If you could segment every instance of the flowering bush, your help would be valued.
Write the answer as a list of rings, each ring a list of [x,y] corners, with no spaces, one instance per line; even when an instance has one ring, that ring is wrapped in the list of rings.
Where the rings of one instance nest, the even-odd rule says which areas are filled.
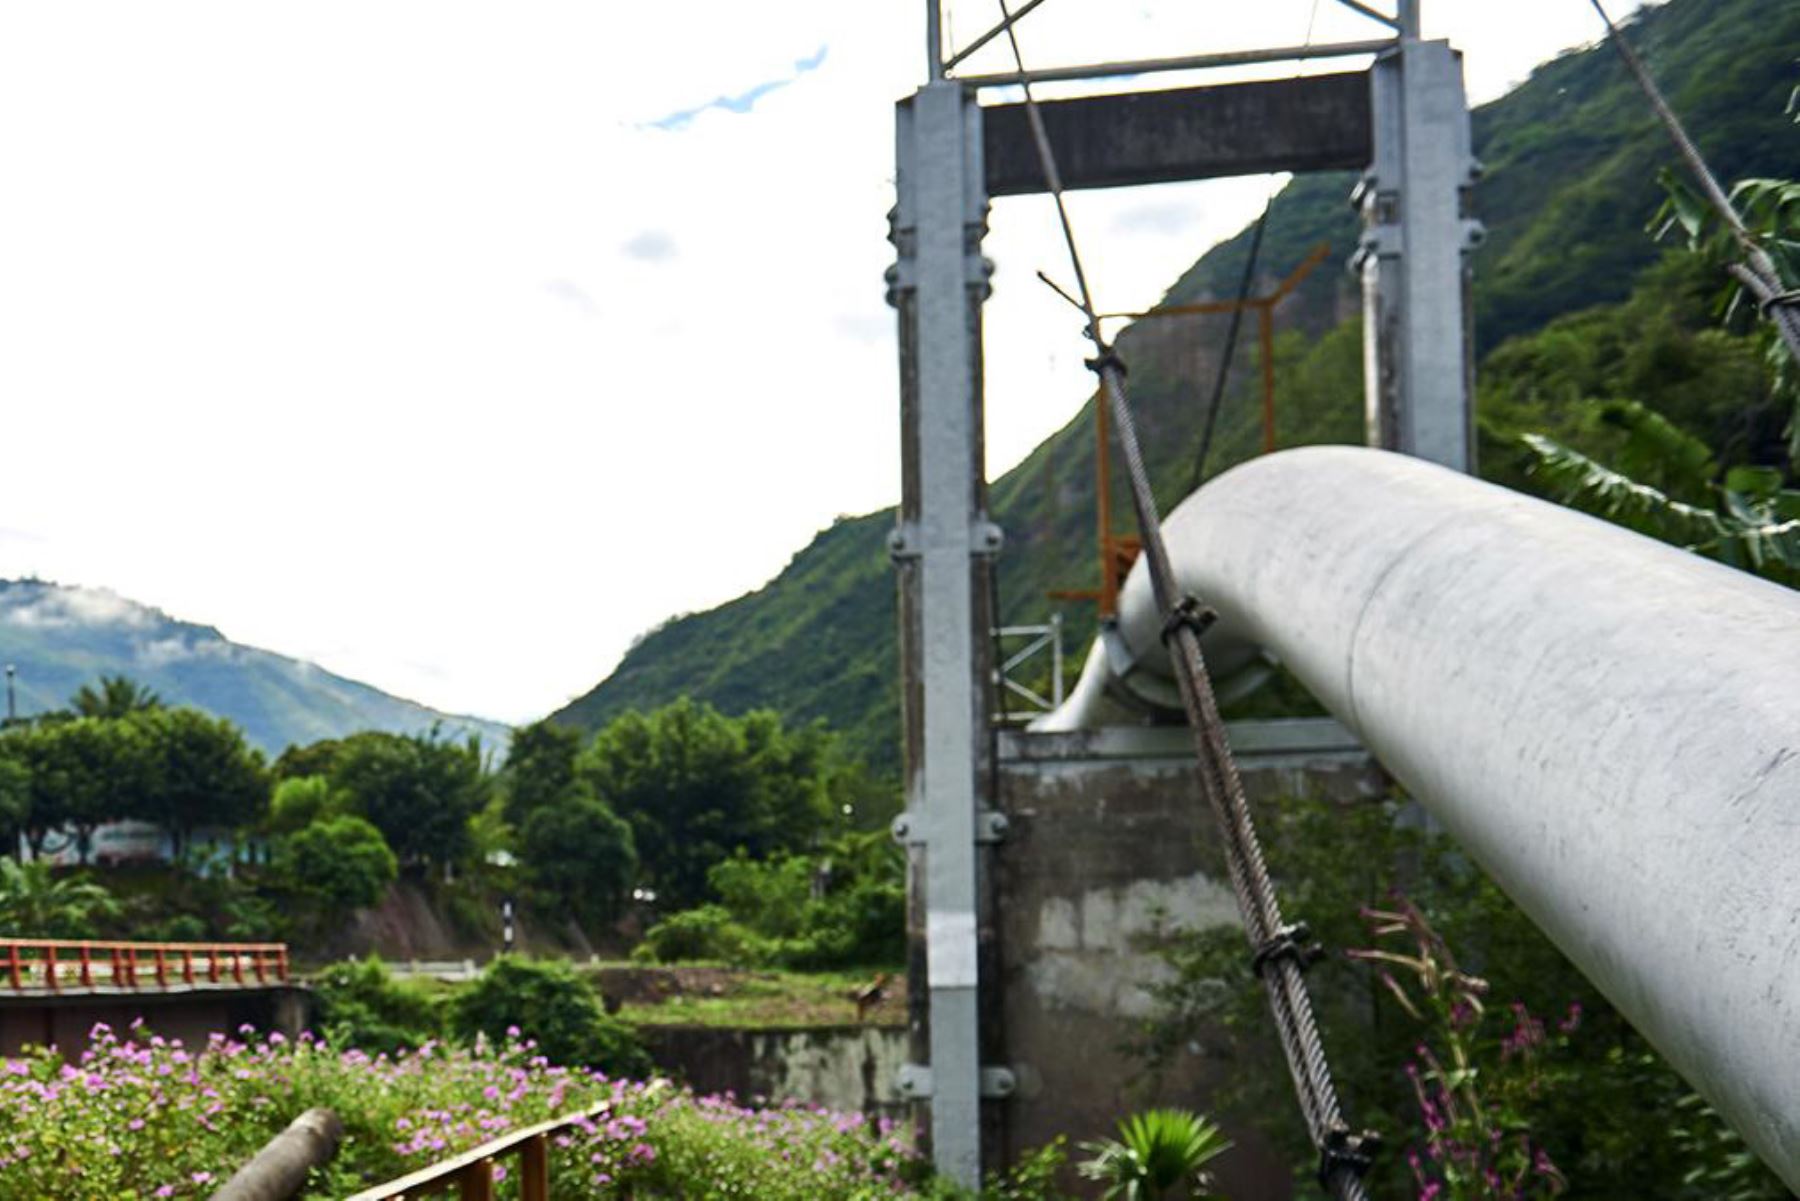
[[[336,1160],[311,1181],[307,1197],[338,1198],[433,1163],[523,1126],[606,1103],[606,1111],[553,1139],[553,1195],[572,1198],[741,1197],[814,1201],[915,1196],[927,1172],[908,1142],[888,1122],[800,1107],[749,1110],[721,1097],[698,1097],[663,1082],[614,1081],[593,1070],[554,1067],[514,1035],[499,1045],[452,1050],[433,1043],[392,1056],[334,1050],[305,1034],[296,1042],[243,1029],[244,1041],[215,1036],[203,1047],[190,1048],[135,1027],[123,1038],[98,1025],[90,1049],[72,1064],[45,1050],[0,1062],[0,1198],[140,1199],[205,1197],[300,1111],[325,1105],[341,1117],[347,1134]],[[512,1196],[517,1182],[502,1180],[499,1196]]]
[[[1447,945],[1416,906],[1398,897],[1393,910],[1363,910],[1375,936],[1412,944],[1406,952],[1376,948],[1351,950],[1349,956],[1376,964],[1377,977],[1407,1013],[1427,1027],[1427,1041],[1420,1043],[1406,1069],[1425,1128],[1424,1147],[1407,1152],[1420,1201],[1523,1201],[1562,1194],[1568,1183],[1535,1137],[1529,1114],[1531,1103],[1550,1082],[1539,1060],[1551,1040],[1543,1023],[1521,1003],[1511,1005],[1514,1027],[1497,1041],[1485,1034],[1487,982],[1460,970]],[[1575,1004],[1557,1030],[1564,1040],[1579,1024],[1580,1007]],[[1411,980],[1410,987],[1396,978],[1390,968],[1400,968]]]

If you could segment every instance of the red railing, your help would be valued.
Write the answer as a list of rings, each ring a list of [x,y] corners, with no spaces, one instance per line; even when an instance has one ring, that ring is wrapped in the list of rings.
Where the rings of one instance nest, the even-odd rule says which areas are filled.
[[[168,943],[77,940],[14,939],[0,936],[0,992],[133,991],[196,987],[250,988],[289,983],[288,946],[278,943]]]

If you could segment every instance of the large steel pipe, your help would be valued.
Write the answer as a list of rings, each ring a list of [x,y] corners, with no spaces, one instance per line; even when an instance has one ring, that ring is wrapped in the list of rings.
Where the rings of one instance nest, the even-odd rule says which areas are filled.
[[[1182,583],[1221,611],[1219,658],[1238,661],[1249,643],[1272,651],[1342,721],[1789,1184],[1800,1189],[1800,594],[1570,511],[1414,459],[1360,448],[1316,447],[1266,456],[1221,475],[1173,511],[1165,530]],[[1156,614],[1141,564],[1122,594],[1119,637],[1108,653],[1098,647],[1070,703],[1046,724],[1068,728],[1107,721],[1117,694],[1162,671]]]

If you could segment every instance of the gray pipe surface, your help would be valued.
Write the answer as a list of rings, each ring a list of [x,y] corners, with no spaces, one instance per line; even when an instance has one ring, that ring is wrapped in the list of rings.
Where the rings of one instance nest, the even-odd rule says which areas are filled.
[[[1800,1184],[1800,593],[1571,511],[1404,456],[1360,448],[1312,447],[1266,456],[1222,474],[1172,512],[1165,530],[1181,584],[1222,612],[1213,654],[1235,663],[1251,644],[1270,650],[1330,709],[1790,1185]],[[1157,640],[1160,624],[1141,563],[1121,595],[1120,642],[1110,655],[1097,646],[1070,701],[1040,727],[1071,729],[1110,721],[1123,682],[1168,672]]]
[[[344,1134],[342,1122],[331,1109],[315,1108],[304,1112],[236,1172],[212,1197],[212,1201],[288,1201],[300,1194],[312,1169],[328,1163],[335,1155]]]

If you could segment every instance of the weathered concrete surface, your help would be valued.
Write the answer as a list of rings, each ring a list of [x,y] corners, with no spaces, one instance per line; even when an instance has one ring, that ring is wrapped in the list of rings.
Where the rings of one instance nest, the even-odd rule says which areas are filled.
[[[733,1092],[743,1103],[805,1102],[838,1111],[901,1118],[908,1110],[895,1085],[896,1075],[907,1057],[908,1031],[904,1026],[867,1026],[808,1027],[788,1030],[753,1030],[689,1026],[640,1027],[655,1063],[704,1093]]]
[[[139,1017],[157,1034],[202,1046],[212,1033],[233,1034],[245,1023],[262,1030],[278,1030],[291,1037],[306,1026],[310,993],[303,988],[283,986],[264,989],[173,989],[157,992],[0,996],[0,1054],[16,1055],[28,1044],[55,1046],[66,1056],[76,1056],[88,1046],[90,1030],[99,1022],[122,1034]]]
[[[1165,975],[1154,944],[1167,931],[1237,921],[1221,854],[1200,796],[1186,729],[1115,728],[1062,734],[1005,733],[1000,740],[1000,802],[1011,824],[999,851],[999,936],[1006,1053],[1019,1077],[1019,1092],[1005,1105],[1006,1157],[1009,1161],[1061,1134],[1073,1142],[1110,1135],[1118,1118],[1150,1104],[1172,1104],[1208,1111],[1223,1070],[1242,1071],[1245,1064],[1221,1065],[1193,1052],[1152,1079],[1126,1045],[1155,1007],[1149,987]],[[1253,800],[1305,794],[1351,799],[1385,793],[1385,778],[1342,727],[1326,720],[1292,723],[1246,723],[1232,727],[1247,791]],[[1220,1184],[1226,1195],[1277,1200],[1288,1197],[1288,1172],[1254,1131],[1233,1129],[1237,1148],[1221,1163]],[[1286,1072],[1278,1060],[1260,1070]]]
[[[1039,104],[1064,185],[1071,190],[1285,171],[1361,169],[1372,160],[1372,123],[1368,72],[1349,73],[1052,101]],[[993,196],[1037,193],[1047,190],[1022,103],[984,107],[983,156],[988,193]]]

